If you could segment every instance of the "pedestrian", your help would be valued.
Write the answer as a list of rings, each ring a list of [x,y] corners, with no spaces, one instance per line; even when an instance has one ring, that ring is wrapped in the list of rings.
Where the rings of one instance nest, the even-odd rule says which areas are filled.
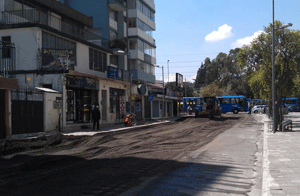
[[[93,126],[93,131],[95,128],[96,123],[97,125],[97,130],[99,130],[99,126],[100,114],[99,105],[100,104],[96,103],[94,108],[92,112]]]
[[[251,115],[252,105],[249,100],[248,104],[249,112],[250,113],[247,113]]]

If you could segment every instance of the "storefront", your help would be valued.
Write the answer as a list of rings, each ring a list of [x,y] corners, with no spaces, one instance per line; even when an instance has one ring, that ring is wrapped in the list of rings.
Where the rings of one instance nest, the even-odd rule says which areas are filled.
[[[125,90],[121,89],[111,88],[109,88],[109,100],[110,108],[109,106],[110,111],[109,112],[111,116],[111,119],[114,119],[115,122],[123,121],[124,120],[126,111],[125,110],[125,99],[126,101],[125,94]]]
[[[93,107],[96,103],[99,103],[99,99],[98,95],[99,87],[98,80],[93,78],[76,76],[68,75],[66,78],[66,121],[70,123],[70,122],[83,123],[91,122],[92,120],[91,115],[91,111]]]

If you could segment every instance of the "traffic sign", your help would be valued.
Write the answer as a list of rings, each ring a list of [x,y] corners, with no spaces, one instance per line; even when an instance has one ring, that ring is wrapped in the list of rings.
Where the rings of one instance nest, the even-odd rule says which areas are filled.
[[[148,100],[149,102],[153,101],[154,96],[151,94],[149,95],[148,96]]]

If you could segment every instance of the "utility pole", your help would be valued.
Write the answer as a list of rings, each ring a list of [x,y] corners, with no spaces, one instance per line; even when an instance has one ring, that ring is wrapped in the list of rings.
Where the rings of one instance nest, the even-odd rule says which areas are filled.
[[[163,83],[163,120],[164,122],[165,114],[165,92],[164,77],[164,69],[162,64],[162,69]]]
[[[185,86],[184,84],[185,88],[185,97],[187,97],[186,84],[186,77],[185,79]]]
[[[168,84],[170,82],[169,79],[169,60],[167,60],[168,73]]]

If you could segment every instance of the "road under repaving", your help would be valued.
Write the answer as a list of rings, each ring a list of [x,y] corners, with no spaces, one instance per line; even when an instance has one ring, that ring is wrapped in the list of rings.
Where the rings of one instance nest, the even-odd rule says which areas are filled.
[[[0,166],[0,191],[6,195],[119,195],[155,176],[166,174],[178,168],[186,167],[187,162],[194,161],[201,157],[207,157],[210,152],[210,160],[214,155],[211,150],[206,151],[206,155],[199,151],[207,146],[216,149],[220,148],[220,142],[208,144],[220,134],[230,129],[235,125],[241,128],[240,134],[245,135],[242,130],[256,122],[250,115],[244,114],[233,115],[227,114],[220,118],[211,119],[205,118],[188,118],[169,124],[163,124],[151,127],[130,131],[99,134],[92,136],[68,136],[56,135],[28,140],[9,140],[0,142],[1,153]],[[242,188],[237,194],[250,192],[255,185],[255,177],[253,173],[248,171],[249,167],[255,168],[257,147],[250,146],[251,149],[244,149],[249,156],[247,171],[251,182]],[[259,130],[253,133],[251,144],[258,141]],[[195,156],[200,154],[206,156]],[[244,158],[240,161],[245,162]],[[220,152],[224,150],[216,150]]]

